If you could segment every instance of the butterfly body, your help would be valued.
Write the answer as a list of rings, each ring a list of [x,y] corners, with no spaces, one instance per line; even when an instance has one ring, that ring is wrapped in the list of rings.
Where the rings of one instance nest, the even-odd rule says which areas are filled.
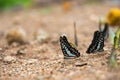
[[[80,56],[80,54],[77,49],[76,49],[71,45],[70,44],[67,39],[66,36],[60,36],[60,43],[63,54],[65,59],[75,58]]]
[[[103,32],[97,31],[96,32],[95,30],[94,35],[92,42],[88,48],[86,52],[87,53],[89,54],[92,53],[104,51],[103,46],[104,48],[104,36]]]

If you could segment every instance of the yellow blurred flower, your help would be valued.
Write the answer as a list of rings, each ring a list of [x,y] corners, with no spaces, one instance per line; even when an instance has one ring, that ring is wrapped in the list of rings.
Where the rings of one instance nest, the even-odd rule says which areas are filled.
[[[113,8],[108,12],[107,17],[107,22],[112,26],[116,26],[120,25],[120,9],[116,8]]]

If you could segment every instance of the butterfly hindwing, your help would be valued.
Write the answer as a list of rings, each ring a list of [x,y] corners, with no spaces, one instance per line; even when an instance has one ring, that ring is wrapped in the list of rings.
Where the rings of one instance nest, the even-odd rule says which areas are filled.
[[[75,58],[80,56],[80,53],[77,51],[79,50],[77,50],[72,46],[70,44],[65,36],[60,36],[60,43],[63,54],[65,59],[68,58]]]

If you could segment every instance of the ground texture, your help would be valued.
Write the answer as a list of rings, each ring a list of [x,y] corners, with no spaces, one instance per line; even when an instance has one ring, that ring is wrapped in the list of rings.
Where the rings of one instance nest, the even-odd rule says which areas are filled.
[[[105,51],[103,52],[98,53],[94,54],[86,54],[86,51],[93,37],[94,30],[98,30],[98,23],[99,17],[106,15],[107,11],[112,7],[114,7],[119,6],[115,4],[111,4],[108,2],[92,4],[93,3],[83,5],[73,2],[72,5],[73,6],[70,11],[64,11],[61,5],[58,5],[50,6],[49,11],[46,7],[43,9],[40,8],[36,9],[24,10],[16,12],[9,12],[1,13],[0,16],[0,69],[0,80],[120,80],[120,68],[117,70],[111,70],[108,66],[107,64],[108,60],[109,55],[110,57],[111,44],[109,41],[105,43]],[[66,34],[69,41],[74,42],[73,25],[74,22],[76,22],[77,33],[78,39],[79,44],[78,49],[81,54],[80,58],[75,59],[65,60],[64,61],[63,56],[59,43],[59,38],[60,34]],[[26,40],[29,44],[19,45],[14,45],[8,46],[6,42],[5,35],[5,34],[9,29],[13,28],[17,25],[16,24],[23,28],[26,31],[27,35]],[[46,41],[42,42],[40,42],[34,41],[34,38],[33,33],[38,30],[38,29],[46,31],[49,35],[49,37]],[[4,61],[4,57],[8,56],[12,57],[12,61],[8,62]],[[118,51],[117,58],[119,64],[120,62],[120,54]],[[87,64],[83,66],[77,66],[82,64]]]

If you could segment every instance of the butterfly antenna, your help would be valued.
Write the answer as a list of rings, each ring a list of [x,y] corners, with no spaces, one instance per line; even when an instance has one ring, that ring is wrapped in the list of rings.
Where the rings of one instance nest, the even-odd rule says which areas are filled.
[[[74,42],[77,47],[78,45],[78,41],[76,28],[76,22],[74,22]]]

